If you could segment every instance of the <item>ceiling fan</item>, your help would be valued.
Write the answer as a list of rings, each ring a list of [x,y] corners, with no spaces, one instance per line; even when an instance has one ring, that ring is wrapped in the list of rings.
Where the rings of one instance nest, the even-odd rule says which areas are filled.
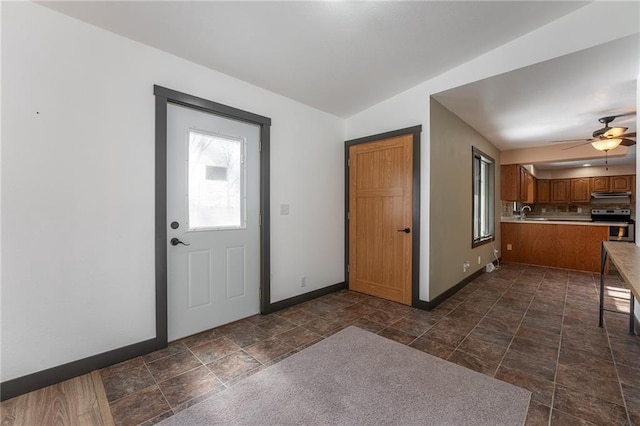
[[[592,138],[588,139],[576,139],[551,141],[554,142],[562,142],[581,141],[584,143],[561,149],[564,150],[571,149],[582,145],[591,144],[596,150],[607,152],[615,148],[620,145],[629,146],[636,144],[636,141],[629,138],[636,138],[636,132],[626,133],[628,127],[610,127],[609,124],[619,117],[631,115],[635,115],[635,112],[603,117],[598,119],[599,123],[605,124],[603,128],[596,130],[592,133]]]

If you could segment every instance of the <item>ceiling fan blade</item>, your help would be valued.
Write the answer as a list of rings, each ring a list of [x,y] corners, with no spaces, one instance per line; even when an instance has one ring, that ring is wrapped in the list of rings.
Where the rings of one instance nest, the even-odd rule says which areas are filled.
[[[591,143],[591,140],[587,140],[586,142],[576,145],[571,146],[569,147],[563,148],[560,150],[566,150],[571,149],[582,146],[586,145]]]
[[[620,136],[620,137],[625,138],[634,137],[635,139],[636,135],[636,132],[629,132],[631,133],[627,133]]]
[[[619,144],[626,146],[631,146],[636,144],[636,141],[630,139],[624,138],[623,138],[621,143]]]
[[[555,140],[550,142],[553,143],[558,143],[575,142],[590,142],[594,140],[595,139],[571,139],[569,140]]]
[[[635,115],[636,113],[635,111],[631,111],[626,113],[615,115],[603,117],[597,120],[599,121],[599,122],[604,124],[612,122],[615,118],[627,116],[631,115]]]

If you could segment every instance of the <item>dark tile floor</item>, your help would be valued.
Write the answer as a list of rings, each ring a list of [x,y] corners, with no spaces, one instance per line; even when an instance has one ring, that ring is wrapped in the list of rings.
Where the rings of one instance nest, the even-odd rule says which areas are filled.
[[[341,291],[265,316],[256,316],[171,343],[168,348],[103,370],[101,374],[114,419],[116,424],[152,424],[204,399],[248,376],[350,325],[354,325],[479,372],[530,390],[533,394],[527,420],[528,425],[640,424],[640,337],[628,335],[628,316],[606,313],[604,330],[598,327],[598,275],[571,271],[507,263],[499,271],[481,276],[434,310],[428,312],[348,291]],[[611,275],[607,280],[608,289],[606,303],[609,308],[628,309],[629,292],[623,289],[617,277]]]

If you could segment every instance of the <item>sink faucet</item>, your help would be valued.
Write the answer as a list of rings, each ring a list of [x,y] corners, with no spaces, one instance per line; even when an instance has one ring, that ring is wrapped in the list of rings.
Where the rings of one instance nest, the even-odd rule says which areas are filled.
[[[521,208],[520,213],[520,219],[524,219],[525,218],[525,214],[524,213],[525,209],[529,209],[527,210],[531,211],[531,207],[527,205],[525,205]]]

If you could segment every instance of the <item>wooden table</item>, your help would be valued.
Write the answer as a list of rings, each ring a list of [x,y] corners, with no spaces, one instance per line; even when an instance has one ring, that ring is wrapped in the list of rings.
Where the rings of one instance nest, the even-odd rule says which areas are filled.
[[[618,313],[627,313],[613,310],[604,309],[604,297],[606,264],[608,257],[615,266],[624,282],[631,291],[630,299],[629,328],[630,334],[634,334],[634,297],[640,299],[640,247],[633,243],[625,242],[616,242],[606,241],[602,243],[601,257],[600,290],[599,327],[603,327],[603,316],[605,310]]]

